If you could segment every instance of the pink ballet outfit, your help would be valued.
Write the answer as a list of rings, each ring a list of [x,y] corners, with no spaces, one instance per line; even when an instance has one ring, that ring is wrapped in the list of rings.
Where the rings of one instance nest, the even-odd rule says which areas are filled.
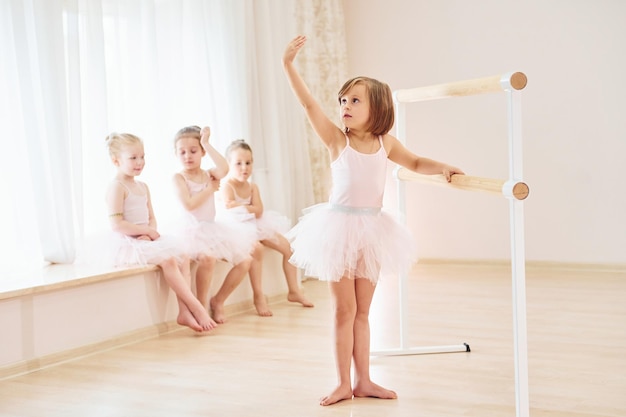
[[[112,264],[116,266],[144,265],[151,264],[157,265],[167,259],[174,257],[179,261],[185,256],[184,245],[181,240],[173,236],[161,236],[155,241],[137,239],[117,232],[112,232],[112,253],[108,256]],[[145,194],[135,194],[124,184],[120,182],[126,189],[128,193],[124,201],[123,212],[123,219],[137,225],[149,225],[148,190],[146,183],[136,181],[145,190]],[[102,250],[100,255],[104,255]]]
[[[325,281],[338,281],[344,276],[351,278],[366,278],[376,284],[380,274],[396,274],[406,271],[416,259],[414,240],[406,227],[397,222],[393,216],[381,210],[387,173],[387,155],[379,136],[380,148],[375,154],[363,154],[350,147],[349,140],[346,136],[346,145],[337,159],[331,163],[331,172],[333,185],[328,203],[319,204],[306,209],[299,221],[286,235],[291,244],[293,252],[290,262],[304,270],[306,275],[315,277]]]
[[[187,243],[186,249],[191,257],[195,259],[203,255],[225,260],[233,264],[237,264],[251,257],[257,237],[250,228],[242,225],[220,223],[215,221],[216,213],[214,195],[213,193],[203,204],[195,209],[185,213],[184,220],[184,226],[182,234]],[[192,196],[200,192],[207,187],[208,182],[202,183],[194,182],[185,178],[186,184]]]
[[[278,212],[270,210],[264,210],[262,216],[257,218],[254,213],[250,213],[245,206],[250,205],[251,201],[251,195],[246,198],[240,197],[232,186],[226,182],[225,186],[230,187],[233,191],[236,203],[242,204],[230,209],[225,209],[220,212],[219,220],[228,223],[232,222],[245,224],[253,228],[257,236],[257,240],[266,240],[277,241],[277,234],[284,234],[290,229],[290,222],[288,218]]]

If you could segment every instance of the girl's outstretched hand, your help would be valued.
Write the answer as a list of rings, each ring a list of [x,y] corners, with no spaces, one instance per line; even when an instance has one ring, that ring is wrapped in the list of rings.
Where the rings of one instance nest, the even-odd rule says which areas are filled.
[[[210,131],[210,127],[206,126],[202,128],[200,133],[201,135],[201,144],[205,149],[209,143]]]
[[[299,51],[304,45],[306,41],[306,36],[300,35],[290,41],[287,46],[284,53],[282,60],[285,64],[293,62],[296,56]]]

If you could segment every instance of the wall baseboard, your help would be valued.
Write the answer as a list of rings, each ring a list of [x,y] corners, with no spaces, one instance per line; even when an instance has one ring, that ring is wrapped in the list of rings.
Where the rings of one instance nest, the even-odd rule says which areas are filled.
[[[13,283],[0,292],[0,330],[7,343],[0,346],[0,379],[27,373],[92,354],[186,328],[176,324],[178,307],[175,295],[167,285],[158,268],[153,266],[120,270],[97,271],[92,269],[83,269],[73,265],[55,265],[28,279]],[[264,288],[269,304],[286,299],[288,289],[282,272],[282,254],[268,249],[263,264]],[[243,282],[230,295],[224,307],[226,316],[233,316],[246,312],[254,311],[251,286]],[[218,262],[211,285],[211,294],[216,292],[231,267],[228,263]]]
[[[610,272],[626,273],[626,263],[621,264],[593,263],[560,262],[556,261],[530,261],[526,260],[526,269],[574,270],[585,271]],[[488,266],[510,266],[511,261],[508,259],[456,259],[434,258],[420,258],[417,265],[421,264],[426,265],[465,265]]]
[[[24,360],[0,367],[0,380],[15,377],[81,358],[87,356],[154,338],[173,332],[184,331],[193,332],[187,328],[179,325],[174,320],[160,323],[125,333],[109,339],[46,355],[28,360]],[[247,300],[224,306],[225,314],[229,317],[234,317],[254,309],[254,304]],[[268,304],[273,304],[285,300],[287,293],[268,297]]]

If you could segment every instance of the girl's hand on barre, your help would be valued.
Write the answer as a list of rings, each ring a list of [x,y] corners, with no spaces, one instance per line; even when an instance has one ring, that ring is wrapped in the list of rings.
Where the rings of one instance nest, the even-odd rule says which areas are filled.
[[[447,182],[451,182],[451,177],[456,174],[460,175],[464,175],[465,173],[460,169],[452,166],[446,165],[443,168],[442,172],[447,181]]]

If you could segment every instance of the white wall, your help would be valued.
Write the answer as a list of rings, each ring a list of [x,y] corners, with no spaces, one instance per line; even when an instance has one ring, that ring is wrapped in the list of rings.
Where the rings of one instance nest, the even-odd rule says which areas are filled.
[[[344,0],[350,76],[366,75],[386,81],[395,90],[521,71],[528,76],[528,85],[522,92],[524,156],[524,179],[532,190],[525,204],[526,252],[527,260],[613,264],[626,264],[626,194],[624,190],[622,168],[626,150],[626,81],[626,53],[624,49],[626,2],[603,0],[504,1]],[[408,146],[416,153],[458,165],[471,175],[508,179],[507,125],[504,94],[485,95],[412,104],[408,112]],[[418,238],[421,258],[509,259],[508,203],[504,198],[409,183],[409,224]],[[393,186],[386,200],[393,204]]]

